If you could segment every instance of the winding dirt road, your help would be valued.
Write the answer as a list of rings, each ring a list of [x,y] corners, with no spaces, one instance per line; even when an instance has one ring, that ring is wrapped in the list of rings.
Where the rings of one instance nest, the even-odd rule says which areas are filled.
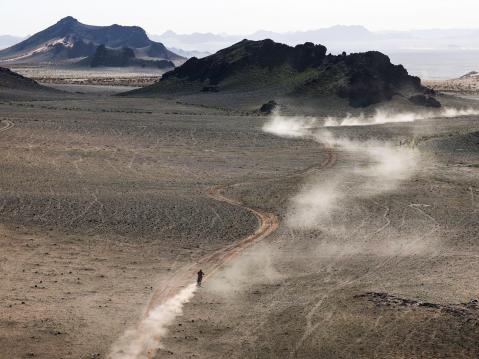
[[[267,212],[262,210],[249,207],[237,200],[226,197],[223,192],[229,188],[244,185],[275,181],[304,176],[305,174],[333,166],[336,161],[336,156],[332,149],[326,148],[326,158],[318,165],[309,167],[304,170],[278,178],[278,177],[265,178],[257,180],[226,185],[213,186],[207,190],[207,196],[217,201],[245,209],[255,215],[258,220],[258,226],[254,233],[210,254],[203,257],[197,262],[182,268],[175,273],[162,287],[157,289],[152,296],[145,312],[145,317],[154,308],[178,293],[181,289],[190,284],[195,280],[195,274],[201,267],[207,274],[204,279],[206,281],[228,262],[249,247],[267,237],[277,229],[279,225],[279,218],[273,213]]]

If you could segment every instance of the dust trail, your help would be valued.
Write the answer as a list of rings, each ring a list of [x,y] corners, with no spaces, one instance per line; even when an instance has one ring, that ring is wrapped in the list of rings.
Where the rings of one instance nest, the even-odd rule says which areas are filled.
[[[414,122],[420,120],[424,120],[438,118],[451,118],[464,116],[479,115],[479,110],[471,108],[461,109],[446,107],[441,109],[432,111],[404,112],[395,112],[384,109],[380,109],[376,110],[375,114],[371,116],[367,116],[363,114],[357,116],[353,116],[349,114],[342,118],[334,117],[328,117],[323,120],[323,125],[326,127],[351,126],[365,126],[392,123],[399,123]]]
[[[146,359],[153,358],[158,349],[162,347],[161,341],[168,332],[168,326],[172,324],[177,317],[182,315],[184,304],[188,302],[193,296],[196,290],[196,284],[191,284],[183,289],[176,295],[151,310],[143,320],[136,327],[126,331],[122,337],[114,344],[108,357],[111,359]]]
[[[0,132],[4,132],[12,128],[13,126],[14,128],[14,123],[8,120],[3,120],[5,121],[1,121],[5,123],[5,126],[1,128],[0,127]]]
[[[338,137],[327,129],[321,126],[321,119],[296,117],[287,117],[276,114],[262,127],[264,131],[283,137],[306,138],[362,156],[364,160],[355,167],[350,169],[345,169],[333,178],[318,178],[305,184],[296,196],[292,198],[285,223],[291,228],[303,229],[322,228],[332,228],[331,220],[337,211],[348,207],[348,203],[359,198],[368,198],[395,189],[403,181],[411,177],[416,171],[420,158],[419,150],[405,147],[397,147],[389,143],[380,141],[357,141],[344,137]],[[345,190],[347,180],[354,182],[355,190],[351,193]]]
[[[177,277],[162,289],[155,292],[150,301],[148,308],[152,308],[152,303],[163,303],[148,311],[146,317],[134,328],[127,331],[113,346],[109,355],[109,359],[139,359],[152,358],[158,349],[163,347],[161,341],[167,333],[168,326],[181,314],[183,306],[193,298],[197,286],[193,284],[180,291],[176,296],[169,298],[170,293],[177,291],[180,284],[189,281],[189,272],[196,268],[202,267],[208,270],[205,281],[214,275],[220,268],[246,249],[268,236],[276,230],[279,224],[278,218],[275,214],[252,208],[236,200],[226,197],[222,192],[227,187],[215,186],[209,189],[207,193],[209,197],[217,201],[226,203],[230,205],[242,208],[252,213],[259,220],[259,225],[253,233],[231,244],[201,258],[198,262],[187,267],[177,273]]]
[[[427,114],[407,113],[408,112],[391,114],[386,111],[382,110],[377,110],[374,115],[368,117],[362,114],[358,116],[353,116],[348,114],[347,116],[343,118],[329,117],[324,120],[324,127],[350,126],[364,126],[391,123],[413,122],[417,120],[428,118]],[[430,117],[433,113],[429,113]]]
[[[333,311],[329,307],[327,313],[321,313],[324,303],[332,298],[334,293],[367,278],[385,266],[393,263],[393,258],[415,255],[436,255],[438,247],[437,241],[428,238],[437,231],[437,223],[432,223],[432,230],[426,233],[403,233],[391,224],[389,203],[381,203],[382,194],[396,190],[414,175],[424,163],[417,149],[404,146],[395,146],[391,143],[377,140],[360,141],[338,135],[327,129],[326,125],[332,125],[331,119],[292,117],[285,117],[275,113],[263,127],[264,131],[282,137],[310,139],[344,151],[345,158],[350,159],[352,166],[336,168],[334,177],[324,176],[309,177],[297,193],[290,201],[286,216],[286,225],[293,230],[305,231],[316,230],[328,233],[316,243],[308,244],[308,250],[314,260],[324,257],[324,262],[338,258],[347,258],[357,254],[366,254],[380,257],[378,262],[363,273],[348,275],[345,279],[333,284],[324,292],[308,300],[309,311],[305,315],[304,333],[289,353],[289,358],[296,358],[303,344],[322,326],[328,326],[337,309],[332,303]],[[334,126],[348,126],[398,122],[411,122],[421,118],[428,118],[418,114],[388,116],[376,113],[375,118],[350,118],[335,121]],[[365,220],[373,214],[372,231],[366,227],[366,236],[359,232],[362,223],[358,226],[354,214]],[[357,206],[371,201],[384,208],[382,215],[369,212],[367,207]],[[443,117],[458,114],[453,111],[440,111]],[[326,266],[328,272],[334,266],[330,264]],[[321,341],[316,341],[318,348],[322,345]],[[462,112],[463,116],[472,112]],[[429,118],[438,117],[436,113]],[[365,212],[358,212],[364,208]]]

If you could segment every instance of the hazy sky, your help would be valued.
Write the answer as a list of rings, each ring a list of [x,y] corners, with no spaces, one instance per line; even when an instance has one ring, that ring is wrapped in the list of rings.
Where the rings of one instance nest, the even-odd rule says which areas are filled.
[[[159,34],[169,29],[182,33],[203,32],[250,33],[261,29],[277,31],[289,31],[315,29],[339,24],[346,25],[364,25],[372,30],[398,30],[436,28],[468,28],[479,27],[479,0],[291,0],[287,1],[275,0],[88,0],[73,1],[65,0],[0,0],[0,34],[26,35],[34,33],[54,23],[63,17],[70,15],[87,24],[108,25],[115,23],[142,26],[148,33]]]

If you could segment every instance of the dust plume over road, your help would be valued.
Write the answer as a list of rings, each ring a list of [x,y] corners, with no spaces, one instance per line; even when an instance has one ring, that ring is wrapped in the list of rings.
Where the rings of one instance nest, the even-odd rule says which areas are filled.
[[[153,308],[139,324],[136,328],[128,330],[123,335],[113,346],[109,357],[116,359],[131,359],[152,358],[158,348],[161,348],[161,338],[167,334],[168,328],[176,318],[182,314],[183,305],[191,299],[196,291],[196,284],[190,284],[179,292],[179,293]]]
[[[422,120],[443,119],[477,115],[479,114],[479,110],[469,107],[461,108],[445,107],[437,110],[401,111],[384,108],[378,108],[372,115],[362,113],[358,115],[354,115],[348,114],[342,117],[328,116],[323,118],[295,116],[281,116],[277,112],[275,116],[280,116],[281,121],[275,120],[268,122],[263,129],[267,132],[271,131],[276,134],[288,137],[295,137],[307,134],[304,131],[310,128],[319,126],[326,127],[359,126],[367,126],[398,123],[408,123]]]
[[[140,359],[153,357],[158,349],[162,349],[162,340],[168,332],[168,328],[182,312],[182,308],[195,294],[196,287],[190,283],[192,275],[199,269],[205,270],[207,274],[204,281],[208,281],[226,264],[244,251],[267,237],[279,227],[279,219],[275,214],[257,208],[253,208],[225,195],[224,192],[228,189],[246,184],[250,185],[259,182],[271,180],[278,182],[278,178],[274,177],[269,179],[253,180],[246,183],[238,183],[214,186],[208,189],[207,196],[219,202],[223,202],[229,205],[242,208],[252,213],[258,219],[258,226],[254,233],[218,250],[179,270],[171,276],[169,280],[158,287],[148,304],[145,315],[136,327],[130,329],[113,345],[110,355],[111,359]],[[328,156],[319,164],[299,173],[294,173],[284,178],[300,176],[312,169],[316,170],[330,166],[336,161],[332,151],[327,150]],[[226,283],[221,279],[212,280],[212,289],[223,294],[231,290],[230,283]],[[267,261],[270,255],[269,249],[265,248],[264,253],[256,252],[259,261]],[[236,261],[234,270],[229,269],[226,274],[227,279],[238,274],[238,261]],[[251,265],[250,258],[245,261]]]
[[[477,118],[463,111],[443,112],[443,116],[419,120],[419,115],[410,116],[414,121],[397,123],[394,117],[383,119],[396,124],[388,126],[352,126],[324,127],[324,118],[274,115],[264,122],[265,138],[277,136],[286,139],[285,147],[292,150],[305,142],[334,151],[337,158],[335,166],[319,172],[304,172],[296,182],[274,181],[255,182],[227,191],[248,204],[276,208],[283,223],[271,238],[243,254],[210,282],[185,308],[185,316],[179,320],[183,327],[174,328],[164,343],[173,358],[184,358],[193,353],[201,357],[262,358],[342,358],[361,357],[407,357],[430,358],[446,352],[451,357],[471,358],[476,351],[472,338],[478,338],[472,322],[476,323],[477,314],[454,314],[434,308],[460,307],[476,295],[477,287],[473,268],[477,269],[472,234],[477,225],[473,213],[477,213],[477,186],[472,183],[477,178],[476,157],[469,150],[478,139],[470,133],[477,130]],[[431,303],[429,308],[390,303],[393,296],[400,303]],[[303,151],[293,160],[300,164],[311,155],[311,151]],[[455,345],[460,340],[471,349],[467,352]],[[234,346],[239,337],[245,343],[239,349]],[[448,118],[449,113],[460,117]]]
[[[182,314],[182,308],[194,295],[197,288],[195,284],[190,284],[192,275],[198,270],[202,268],[206,270],[207,274],[204,281],[208,280],[226,263],[252,245],[265,238],[277,229],[279,222],[275,214],[248,207],[240,202],[229,198],[222,194],[223,186],[215,186],[208,190],[207,195],[214,200],[246,209],[255,215],[258,220],[258,226],[254,233],[236,242],[200,259],[198,262],[181,269],[170,278],[166,284],[158,288],[153,295],[148,305],[144,318],[140,320],[137,326],[127,330],[112,347],[109,357],[113,359],[148,359],[153,357],[162,346],[161,340],[168,333],[168,326],[172,324],[176,318]]]
[[[432,119],[388,125],[322,127],[324,118],[279,116],[281,121],[266,118],[274,132],[263,133],[258,115],[245,116],[170,102],[89,98],[82,101],[0,103],[9,131],[2,132],[2,186],[3,254],[2,264],[11,276],[2,281],[5,314],[11,319],[0,323],[1,345],[9,357],[89,357],[98,352],[104,358],[127,328],[142,328],[122,343],[123,354],[148,355],[161,348],[156,357],[184,359],[195,355],[202,358],[350,358],[363,351],[363,357],[439,357],[469,358],[477,356],[477,317],[472,306],[465,312],[441,310],[477,297],[477,219],[478,203],[477,116]],[[275,216],[262,218],[270,230],[275,217],[283,223],[261,244],[253,236],[259,224],[255,214],[246,208]],[[200,267],[207,274],[214,273],[192,297],[185,292]],[[395,305],[399,303],[433,303],[432,307]],[[216,272],[216,263],[236,257]],[[472,106],[461,100],[457,108]],[[16,123],[12,129],[6,120]]]
[[[370,140],[366,141],[352,140],[346,137],[339,137],[328,130],[316,125],[322,121],[314,118],[286,117],[276,114],[264,125],[263,131],[285,137],[308,138],[320,143],[359,155],[364,155],[367,164],[352,168],[345,168],[333,178],[321,179],[307,183],[291,201],[287,223],[292,228],[310,229],[316,227],[320,227],[326,231],[330,226],[330,219],[335,216],[335,211],[344,208],[351,199],[370,197],[395,189],[400,182],[408,179],[415,173],[420,161],[420,154],[416,149],[407,147],[398,147],[386,142]],[[344,186],[344,181],[355,180],[355,188],[354,193],[347,193],[340,188]],[[383,123],[395,121],[398,117],[394,117],[387,120]],[[350,127],[354,121],[349,121]],[[331,120],[326,119],[326,123]]]

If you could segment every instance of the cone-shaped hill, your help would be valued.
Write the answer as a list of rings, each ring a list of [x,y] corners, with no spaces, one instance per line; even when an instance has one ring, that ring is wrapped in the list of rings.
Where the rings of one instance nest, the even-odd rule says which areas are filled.
[[[89,56],[93,56],[98,46],[103,45],[109,49],[131,48],[137,58],[152,59],[161,59],[175,61],[181,61],[185,59],[168,50],[163,44],[150,40],[142,28],[135,26],[122,26],[117,24],[109,26],[95,26],[83,24],[72,17],[66,17],[48,28],[9,48],[0,51],[0,61],[7,63],[29,63],[33,64],[47,62],[51,63],[66,62],[72,62],[76,59],[81,59]]]

